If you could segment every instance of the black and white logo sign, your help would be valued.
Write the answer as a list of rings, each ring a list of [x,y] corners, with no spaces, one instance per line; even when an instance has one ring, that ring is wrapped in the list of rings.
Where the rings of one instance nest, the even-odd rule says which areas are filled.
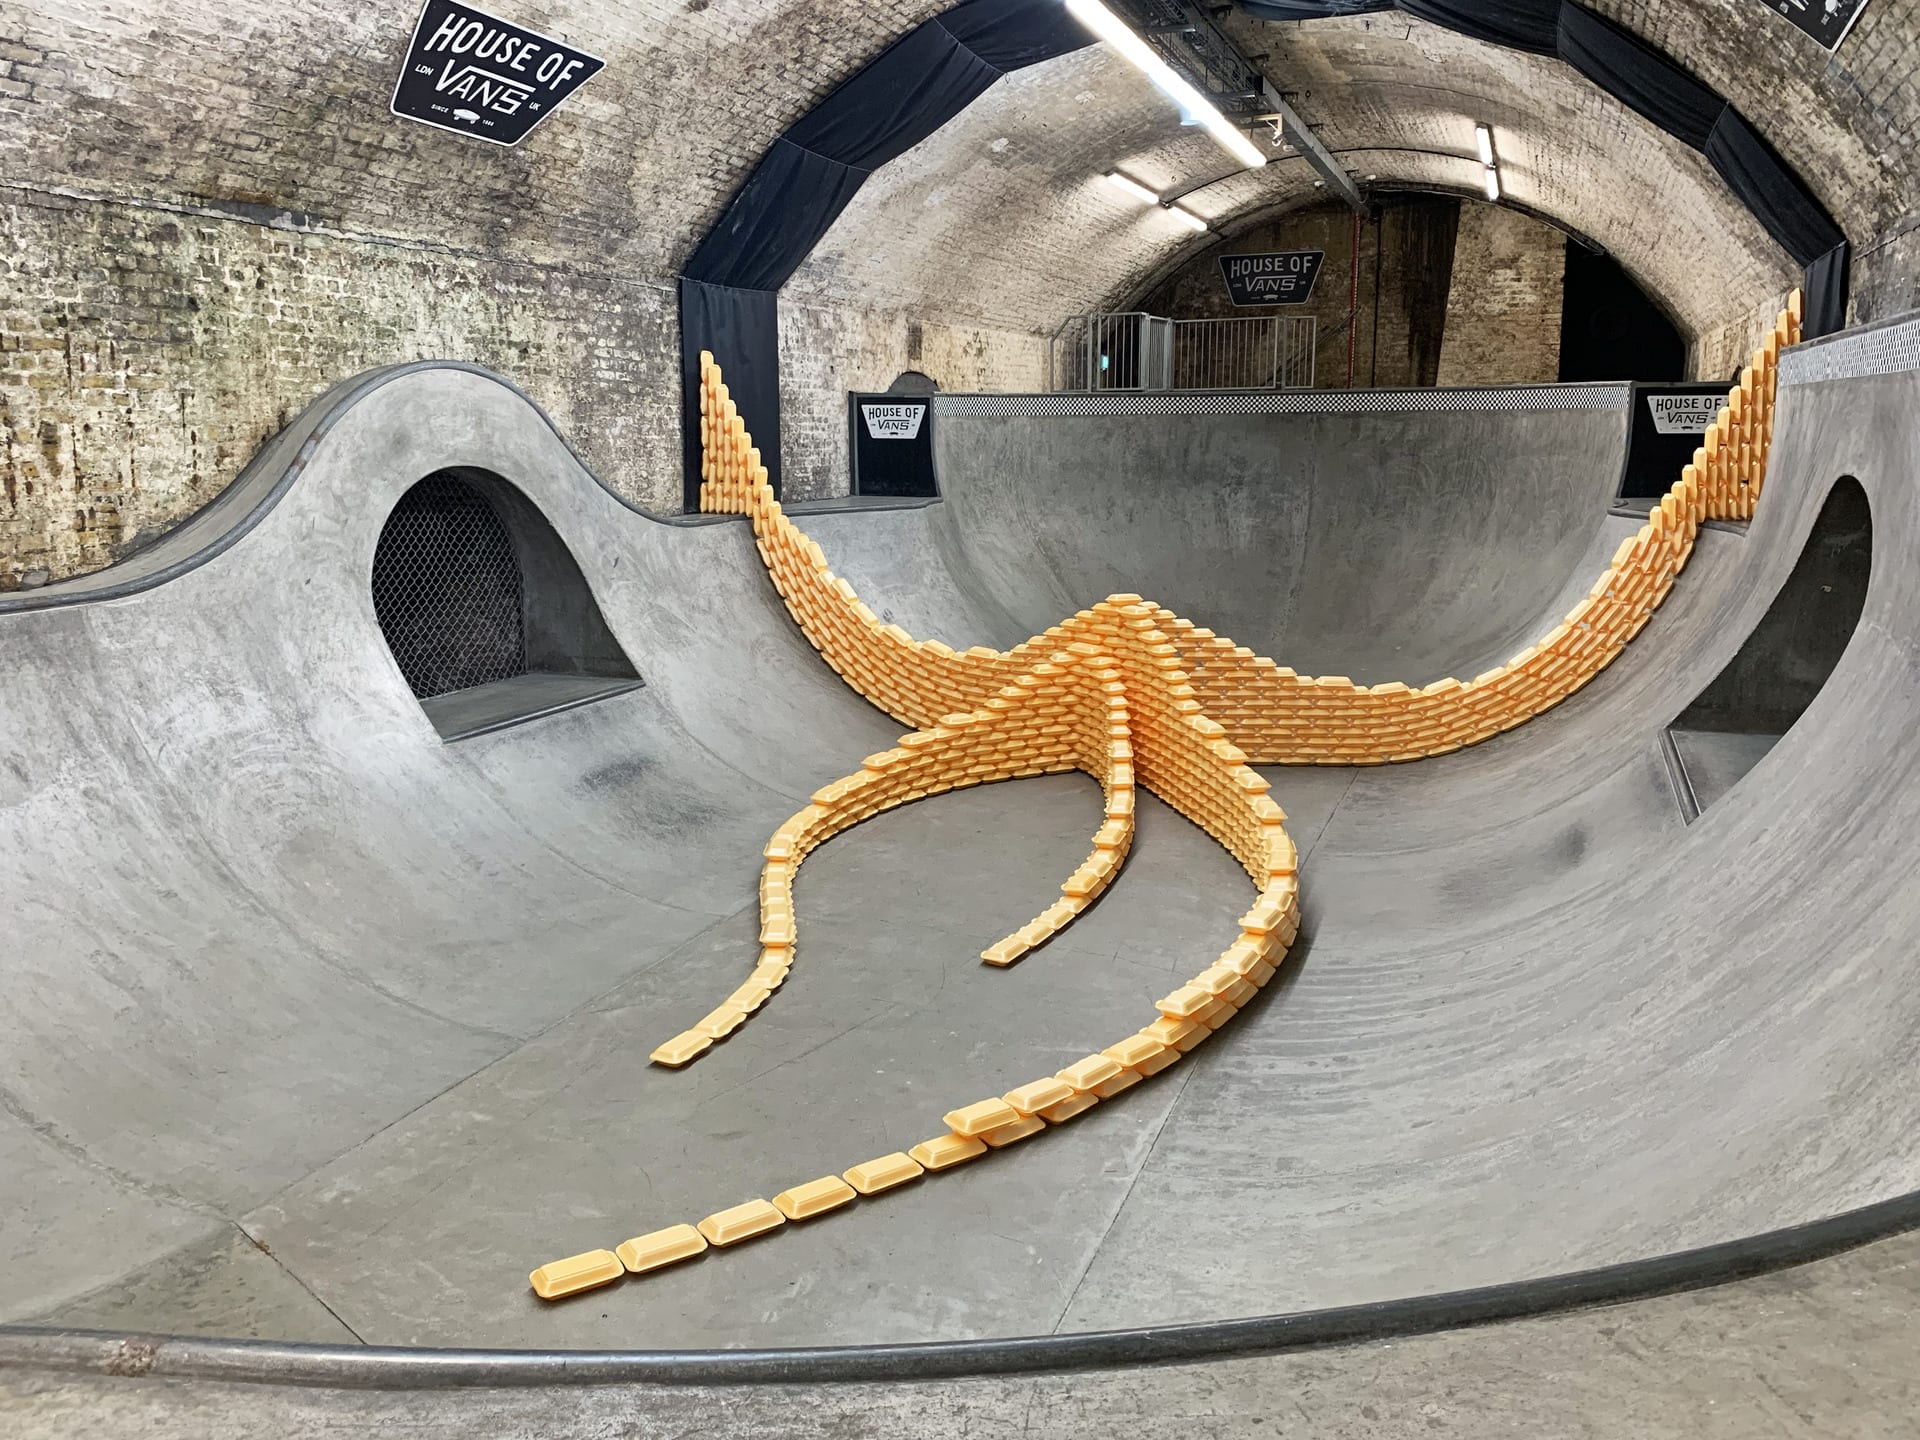
[[[1724,395],[1716,393],[1710,395],[1652,394],[1645,396],[1656,431],[1660,434],[1703,434],[1710,428],[1726,401]]]
[[[1303,304],[1309,300],[1324,257],[1324,250],[1220,256],[1222,272],[1232,301],[1235,305]]]
[[[869,436],[877,440],[913,440],[918,438],[929,405],[925,401],[901,403],[875,403],[862,401],[860,407]]]
[[[1836,50],[1846,37],[1867,0],[1768,0],[1769,5],[1830,52]]]
[[[605,66],[603,60],[455,0],[426,0],[390,105],[391,113],[505,146],[514,146],[559,104]]]

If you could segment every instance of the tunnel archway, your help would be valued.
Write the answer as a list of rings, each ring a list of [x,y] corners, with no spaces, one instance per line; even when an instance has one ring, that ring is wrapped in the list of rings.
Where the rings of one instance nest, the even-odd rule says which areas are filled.
[[[395,663],[443,739],[459,739],[637,687],[639,675],[609,627],[577,562],[547,518],[523,493],[495,473],[456,467],[431,473],[404,493],[388,516],[375,549],[370,584],[374,610]]]
[[[1682,808],[1689,821],[1733,788],[1801,718],[1837,667],[1859,623],[1870,581],[1872,554],[1872,517],[1867,495],[1857,479],[1844,475],[1831,487],[1791,573],[1737,653],[1667,729],[1667,750]]]

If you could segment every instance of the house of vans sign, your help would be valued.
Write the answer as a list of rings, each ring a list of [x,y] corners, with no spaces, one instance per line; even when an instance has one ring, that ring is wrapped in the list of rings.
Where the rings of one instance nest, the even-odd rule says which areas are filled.
[[[1324,257],[1324,250],[1223,255],[1219,258],[1224,278],[1233,304],[1241,306],[1254,305],[1301,304],[1308,301]]]
[[[505,146],[515,145],[554,109],[605,65],[602,59],[454,0],[427,0],[414,32],[390,107],[394,114]]]
[[[1867,0],[1768,0],[1769,6],[1830,52],[1836,50],[1849,33]]]

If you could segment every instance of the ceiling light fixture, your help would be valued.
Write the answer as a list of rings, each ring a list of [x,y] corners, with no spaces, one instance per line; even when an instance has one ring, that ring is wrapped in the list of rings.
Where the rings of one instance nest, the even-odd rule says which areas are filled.
[[[1487,124],[1477,124],[1475,128],[1478,154],[1483,167],[1483,181],[1486,197],[1489,202],[1497,203],[1501,195],[1501,188],[1491,129]]]
[[[1195,88],[1172,69],[1135,31],[1097,0],[1065,0],[1066,8],[1090,30],[1113,47],[1210,132],[1217,142],[1249,168],[1264,166],[1268,159],[1251,140]]]
[[[1107,173],[1105,178],[1120,190],[1145,204],[1158,205],[1160,201],[1158,194],[1139,182],[1117,171]]]
[[[1196,232],[1206,232],[1209,228],[1207,221],[1177,203],[1170,203],[1165,208],[1177,219]]]

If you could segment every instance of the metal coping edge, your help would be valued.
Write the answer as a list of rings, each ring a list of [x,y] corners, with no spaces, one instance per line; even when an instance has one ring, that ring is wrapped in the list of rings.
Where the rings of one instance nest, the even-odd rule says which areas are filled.
[[[1920,1190],[1835,1215],[1693,1249],[1575,1272],[1396,1300],[1245,1318],[1081,1333],[960,1341],[742,1350],[562,1351],[322,1345],[18,1325],[0,1326],[0,1367],[30,1367],[126,1378],[188,1379],[314,1387],[388,1390],[602,1384],[737,1385],[923,1381],[1220,1360],[1434,1333],[1652,1298],[1751,1278],[1822,1259],[1920,1226]]]
[[[939,392],[932,397],[935,416],[949,419],[1281,416],[1336,416],[1356,414],[1519,413],[1570,410],[1625,410],[1630,404],[1629,382],[1597,382],[1452,389],[1414,388],[1366,390],[1140,391],[991,393]]]

